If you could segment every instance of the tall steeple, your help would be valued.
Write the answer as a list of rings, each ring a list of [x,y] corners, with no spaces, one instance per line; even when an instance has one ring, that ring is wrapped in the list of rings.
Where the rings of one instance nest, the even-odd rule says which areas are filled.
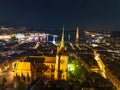
[[[70,33],[68,36],[68,40],[70,43]]]
[[[64,25],[63,28],[62,35],[60,48],[64,48]]]
[[[76,36],[76,43],[80,42],[79,41],[79,27],[77,27]]]
[[[65,46],[64,43],[65,45],[64,40],[64,25],[63,28],[62,35],[61,39],[60,46],[58,46],[56,55],[56,59],[55,72],[55,79],[58,80],[67,80],[67,67],[68,61],[68,57]],[[62,72],[61,73],[61,71],[62,71]]]

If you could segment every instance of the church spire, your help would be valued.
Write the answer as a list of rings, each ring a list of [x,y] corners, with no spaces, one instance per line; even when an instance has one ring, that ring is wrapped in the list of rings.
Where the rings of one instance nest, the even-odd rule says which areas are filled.
[[[77,27],[76,36],[76,43],[80,42],[79,41],[79,27]]]
[[[63,27],[62,30],[63,28],[61,39],[60,45],[57,49],[57,54],[63,53],[61,54],[63,54],[65,50],[64,39],[64,25]]]
[[[64,46],[64,25],[63,28],[62,35],[60,48],[63,48]]]
[[[68,36],[68,40],[70,43],[70,33]]]

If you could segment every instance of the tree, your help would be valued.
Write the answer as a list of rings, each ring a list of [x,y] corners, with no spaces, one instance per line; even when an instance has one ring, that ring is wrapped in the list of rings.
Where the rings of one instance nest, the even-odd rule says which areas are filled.
[[[4,84],[8,81],[7,80],[4,76],[2,79],[2,84]]]
[[[69,77],[68,78],[68,82],[73,86],[74,86],[75,89],[78,90],[80,89],[80,86],[85,79],[86,77],[86,69],[84,68],[80,59],[74,59],[70,61],[68,65],[68,73]]]

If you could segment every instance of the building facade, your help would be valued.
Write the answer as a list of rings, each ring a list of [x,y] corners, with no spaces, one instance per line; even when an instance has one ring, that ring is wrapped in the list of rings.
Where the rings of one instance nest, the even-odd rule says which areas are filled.
[[[26,78],[30,77],[29,78],[31,83],[34,80],[43,76],[47,77],[48,79],[57,80],[67,80],[67,66],[69,57],[68,56],[66,52],[66,49],[64,45],[64,27],[63,29],[61,43],[59,47],[57,49],[56,55],[55,57],[43,56],[33,56],[25,57],[27,58],[23,61],[25,62],[17,62],[15,70],[15,79],[16,77],[23,78],[24,81],[27,82],[24,80],[28,80]]]

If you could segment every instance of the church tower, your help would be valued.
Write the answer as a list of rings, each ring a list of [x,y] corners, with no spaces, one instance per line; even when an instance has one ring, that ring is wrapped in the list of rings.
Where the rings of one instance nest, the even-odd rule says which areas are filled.
[[[66,52],[66,49],[64,43],[64,28],[63,26],[62,36],[60,45],[57,49],[56,58],[55,71],[55,79],[58,80],[67,80],[67,68],[68,60],[68,56]]]
[[[60,48],[64,48],[64,28],[63,26],[62,36]]]
[[[71,41],[70,34],[68,36],[68,41],[70,42]]]
[[[79,27],[77,27],[76,36],[76,43],[79,43]]]

